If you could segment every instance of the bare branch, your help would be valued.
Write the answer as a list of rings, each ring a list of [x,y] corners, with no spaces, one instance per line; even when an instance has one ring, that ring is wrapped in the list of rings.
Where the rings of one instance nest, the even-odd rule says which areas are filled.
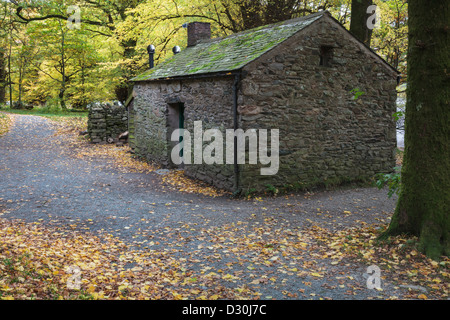
[[[19,22],[27,24],[28,23],[34,21],[41,21],[49,19],[53,19],[68,20],[70,17],[58,14],[51,14],[42,16],[32,17],[25,17],[22,13],[22,12],[24,8],[20,6],[16,8],[16,16],[22,20],[17,22]],[[87,19],[82,19],[81,18],[80,23],[84,23],[97,26],[106,27],[111,30],[115,30],[115,29],[114,25],[110,23],[108,24],[105,23],[100,21],[94,21]]]

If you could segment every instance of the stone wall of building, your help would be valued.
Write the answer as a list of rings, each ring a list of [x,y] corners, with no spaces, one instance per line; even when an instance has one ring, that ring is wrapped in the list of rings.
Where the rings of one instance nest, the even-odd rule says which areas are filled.
[[[129,143],[130,148],[135,149],[135,137],[134,133],[135,131],[135,127],[134,118],[135,120],[134,111],[134,99],[128,104],[127,108],[128,114],[127,113],[128,119],[128,133],[129,131],[128,138],[128,145]]]
[[[246,76],[242,83],[242,94],[239,99],[240,111],[240,127],[245,130],[253,128],[279,129],[280,141],[280,167],[277,176],[261,176],[259,165],[246,165],[241,168],[241,187],[261,189],[269,184],[275,186],[310,186],[316,184],[341,182],[369,178],[380,172],[391,172],[395,166],[396,131],[393,114],[396,110],[396,73],[374,56],[365,48],[348,34],[323,18],[320,22],[308,28],[287,41],[278,48],[244,69]],[[321,65],[321,47],[331,48],[328,65]],[[354,90],[364,93],[356,99]]]
[[[112,103],[96,103],[92,104],[88,107],[89,111],[88,116],[88,132],[91,143],[99,143],[114,142],[118,141],[118,136],[128,130],[128,111],[120,104],[116,102]]]
[[[171,153],[173,144],[170,140],[172,131],[168,120],[169,116],[170,106],[184,103],[184,128],[190,132],[194,139],[194,121],[202,121],[203,130],[214,128],[222,131],[225,135],[225,129],[233,129],[233,96],[232,92],[233,78],[229,77],[192,80],[153,82],[137,82],[134,87],[134,132],[129,132],[134,138],[134,148],[135,152],[151,161],[155,161],[169,167],[178,167],[171,163]],[[224,164],[199,164],[185,165],[183,168],[188,175],[224,189],[232,190],[234,182],[234,166],[227,164],[223,160]],[[194,141],[191,143],[192,163],[194,163]]]

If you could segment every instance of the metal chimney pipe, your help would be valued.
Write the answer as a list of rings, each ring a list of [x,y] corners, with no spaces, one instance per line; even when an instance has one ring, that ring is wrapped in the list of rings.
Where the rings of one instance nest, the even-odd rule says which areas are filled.
[[[155,47],[154,45],[150,45],[147,47],[147,51],[149,55],[149,63],[150,69],[154,68],[154,59]]]
[[[172,50],[175,55],[181,52],[181,48],[178,46],[174,46]]]

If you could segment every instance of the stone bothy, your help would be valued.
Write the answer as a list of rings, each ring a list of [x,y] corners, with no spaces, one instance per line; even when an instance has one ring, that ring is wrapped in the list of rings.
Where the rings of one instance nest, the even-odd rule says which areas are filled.
[[[357,180],[370,177],[381,172],[391,172],[395,164],[396,133],[393,115],[396,109],[396,89],[398,72],[356,38],[325,11],[315,14],[234,34],[223,38],[210,39],[210,25],[203,23],[188,24],[188,47],[150,70],[134,78],[133,105],[131,112],[130,143],[137,154],[167,166],[174,166],[171,155],[175,142],[171,141],[172,133],[179,128],[194,132],[195,123],[201,121],[203,130],[218,129],[225,134],[226,129],[259,130],[279,129],[279,164],[277,174],[263,176],[260,169],[266,165],[259,163],[216,162],[211,164],[193,161],[182,166],[187,175],[231,191],[256,189],[263,190],[268,186],[281,187],[290,185],[311,186],[324,183]]]

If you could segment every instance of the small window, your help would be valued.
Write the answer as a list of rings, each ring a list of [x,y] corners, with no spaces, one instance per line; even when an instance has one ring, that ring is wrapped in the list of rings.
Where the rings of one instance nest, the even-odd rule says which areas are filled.
[[[321,46],[320,49],[320,66],[329,67],[331,67],[331,63],[333,54],[333,47],[329,46]]]

